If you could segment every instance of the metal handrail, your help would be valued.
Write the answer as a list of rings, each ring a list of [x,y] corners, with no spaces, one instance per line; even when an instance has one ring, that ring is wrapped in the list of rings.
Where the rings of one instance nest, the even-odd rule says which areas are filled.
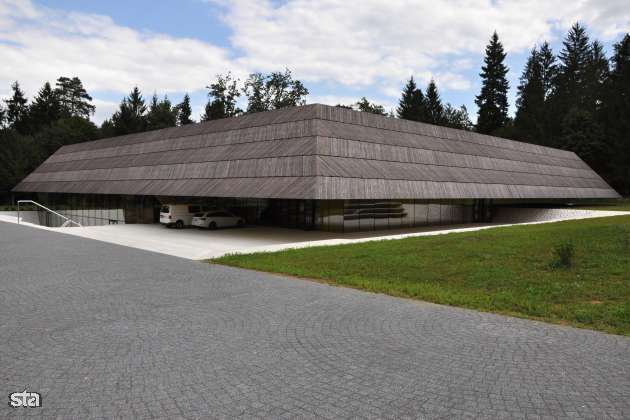
[[[60,227],[65,227],[72,223],[73,223],[79,227],[83,227],[81,224],[62,215],[44,206],[43,205],[32,200],[17,200],[18,207],[17,213],[18,225],[20,222],[20,203],[30,203],[35,205],[55,215],[60,217],[66,221]]]

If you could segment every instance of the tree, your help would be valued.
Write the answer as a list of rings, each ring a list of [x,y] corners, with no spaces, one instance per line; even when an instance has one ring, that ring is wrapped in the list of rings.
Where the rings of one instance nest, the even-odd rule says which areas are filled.
[[[179,126],[190,124],[195,122],[191,118],[192,110],[190,102],[190,96],[186,93],[184,97],[182,102],[175,106],[175,111],[177,115],[177,122]]]
[[[398,118],[416,121],[426,121],[427,115],[424,96],[421,89],[418,89],[412,75],[404,88],[396,111]]]
[[[444,108],[435,81],[431,80],[427,87],[425,98],[426,114],[427,118],[424,120],[431,124],[441,125],[445,123]]]
[[[42,88],[41,88],[30,107],[31,130],[36,131],[42,127],[49,126],[62,117],[62,106],[57,91],[53,90],[49,82],[46,82]]]
[[[571,107],[576,107],[584,110],[587,103],[587,74],[589,71],[589,65],[592,60],[592,52],[588,36],[585,29],[579,23],[575,23],[568,33],[563,42],[563,48],[559,54],[559,59],[560,63],[557,84],[557,91],[560,107],[561,114],[566,115]]]
[[[102,133],[106,136],[121,135],[145,131],[147,126],[146,107],[143,97],[137,85],[132,91],[129,96],[122,100],[118,111],[112,115],[111,120],[106,120],[101,127]]]
[[[368,101],[366,97],[362,97],[354,106],[357,110],[362,112],[366,112],[379,115],[387,115],[387,114],[383,106]]]
[[[608,178],[616,189],[625,196],[630,196],[630,117],[630,60],[630,34],[626,34],[621,41],[614,45],[614,53],[611,60],[612,66],[609,77],[606,82],[605,97],[600,117],[602,126],[606,128],[606,135],[609,151],[608,158],[610,162]]]
[[[545,114],[545,90],[543,78],[543,68],[541,56],[537,49],[535,48],[531,51],[520,79],[516,103],[517,109],[514,124],[516,132],[516,136],[525,141],[533,143],[543,144],[544,132],[543,122]]]
[[[147,130],[152,130],[176,126],[177,120],[177,116],[176,112],[173,108],[170,101],[166,96],[160,101],[155,93],[154,94],[146,117],[147,123]]]
[[[305,98],[308,94],[308,89],[303,85],[301,81],[293,79],[291,71],[286,68],[284,72],[274,72],[268,75],[264,75],[261,73],[254,73],[250,74],[244,85],[242,92],[248,99],[247,113],[252,113],[295,106],[300,106],[305,104]]]
[[[39,147],[42,158],[45,159],[62,146],[70,144],[78,143],[97,139],[100,135],[99,131],[95,124],[85,118],[78,116],[71,116],[56,120],[51,125],[43,127],[42,129],[33,135],[36,143]]]
[[[474,126],[470,119],[467,109],[463,104],[460,108],[455,108],[448,102],[443,113],[443,125],[448,127],[470,131],[474,128]]]
[[[1,130],[4,126],[6,117],[6,112],[2,105],[0,103],[0,128]]]
[[[586,108],[595,115],[599,111],[604,100],[605,88],[605,84],[609,76],[610,69],[608,60],[605,55],[602,44],[598,41],[594,41],[591,45],[591,52],[587,64],[585,85],[586,83]]]
[[[482,81],[482,86],[480,94],[476,98],[475,102],[478,107],[477,132],[489,134],[500,128],[505,126],[508,120],[508,105],[507,94],[509,86],[506,76],[508,69],[504,62],[506,55],[496,32],[494,32],[491,38],[490,42],[485,51],[484,65],[480,74]]]
[[[225,75],[217,75],[217,80],[206,88],[209,89],[209,100],[205,108],[205,112],[201,119],[205,121],[235,116],[241,114],[242,110],[238,108],[236,104],[240,93],[237,85],[239,80],[234,80],[229,72]]]
[[[8,99],[4,100],[6,107],[6,119],[9,126],[19,132],[24,133],[28,132],[28,118],[29,114],[28,111],[27,100],[17,81],[16,81],[10,86],[14,94]]]
[[[567,114],[564,118],[562,124],[563,128],[561,141],[563,149],[573,151],[597,171],[602,168],[607,164],[604,160],[605,152],[605,146],[603,132],[600,126],[590,112],[574,107]]]
[[[309,93],[307,88],[298,80],[294,80],[289,69],[285,69],[285,73],[279,72],[271,73],[267,79],[265,85],[271,109],[279,109],[287,107],[300,106],[305,104],[305,97]]]
[[[83,86],[81,80],[77,77],[70,78],[66,77],[60,77],[57,81],[55,90],[60,102],[62,110],[62,114],[67,117],[71,117],[75,116],[87,119],[95,112],[95,106],[91,104],[92,98],[87,92]]]

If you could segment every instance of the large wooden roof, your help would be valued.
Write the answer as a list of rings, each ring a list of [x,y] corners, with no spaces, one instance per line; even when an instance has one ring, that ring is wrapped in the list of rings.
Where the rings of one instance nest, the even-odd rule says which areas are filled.
[[[17,186],[14,191],[140,195],[327,199],[369,199],[552,198],[615,198],[619,195],[574,153],[475,133],[353,111],[343,108],[316,104],[63,146]]]

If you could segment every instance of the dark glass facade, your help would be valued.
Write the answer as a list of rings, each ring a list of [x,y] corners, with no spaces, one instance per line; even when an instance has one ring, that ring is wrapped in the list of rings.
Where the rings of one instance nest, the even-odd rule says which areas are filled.
[[[110,224],[155,223],[159,221],[159,207],[165,203],[196,204],[226,209],[245,219],[248,224],[268,225],[304,229],[314,229],[338,232],[352,232],[407,228],[411,227],[468,223],[474,221],[485,221],[490,204],[482,200],[438,201],[416,200],[306,200],[227,198],[175,197],[57,194],[38,194],[35,200],[85,226]],[[55,221],[49,220],[45,224],[54,227]],[[42,217],[51,218],[55,217],[42,212]]]

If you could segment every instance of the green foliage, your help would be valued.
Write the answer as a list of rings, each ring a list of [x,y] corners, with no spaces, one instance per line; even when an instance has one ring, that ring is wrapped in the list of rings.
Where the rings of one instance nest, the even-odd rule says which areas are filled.
[[[112,115],[111,119],[104,122],[101,128],[103,135],[107,137],[112,136],[128,134],[145,131],[147,128],[146,107],[145,102],[137,85],[127,97],[122,100],[118,110]]]
[[[173,108],[169,99],[165,95],[162,100],[158,100],[157,95],[154,94],[146,116],[147,124],[147,130],[153,130],[176,126],[177,122],[177,110]]]
[[[200,119],[205,121],[236,116],[242,113],[241,109],[237,107],[237,101],[240,96],[240,91],[238,87],[238,79],[234,79],[229,71],[226,75],[217,75],[217,80],[205,88],[209,90],[208,94],[209,100],[205,108],[205,112]]]
[[[575,249],[574,245],[572,241],[565,241],[556,245],[553,250],[554,258],[550,265],[553,269],[569,269],[573,266],[573,262],[575,253]]]
[[[481,231],[321,247],[314,247],[276,252],[221,257],[214,262],[240,267],[317,279],[339,285],[440,303],[561,323],[630,335],[630,258],[619,242],[619,228],[630,229],[630,215],[534,225],[497,228]],[[558,243],[558,238],[572,238],[575,245],[572,270],[552,269],[549,265],[550,252]]]
[[[448,127],[465,130],[472,131],[474,127],[474,125],[471,121],[466,107],[463,105],[459,108],[454,108],[449,102],[444,109],[443,118],[443,125]]]
[[[53,122],[48,126],[44,127],[32,136],[40,150],[39,152],[44,159],[53,153],[62,146],[87,141],[94,140],[100,137],[100,132],[94,123],[84,118],[77,116],[72,116],[59,119]]]
[[[83,86],[81,80],[77,77],[70,78],[66,77],[60,77],[56,83],[55,95],[58,99],[61,106],[61,112],[64,117],[79,117],[87,119],[95,112],[95,106],[91,104],[92,98],[87,92]]]
[[[507,94],[509,86],[506,76],[507,76],[508,69],[504,62],[506,55],[496,32],[494,32],[488,45],[485,52],[484,65],[481,72],[482,84],[481,92],[476,98],[475,102],[479,108],[478,110],[477,131],[481,133],[489,134],[506,125],[508,118],[508,105]]]
[[[308,89],[303,85],[301,81],[293,79],[291,71],[286,68],[284,72],[274,72],[268,75],[264,75],[261,73],[254,73],[250,74],[244,85],[242,91],[248,100],[247,113],[252,113],[303,105],[308,94]]]
[[[13,93],[9,99],[4,100],[6,107],[6,119],[9,126],[21,133],[28,133],[29,129],[28,125],[29,116],[27,103],[28,101],[20,87],[18,82],[16,80],[11,86]]]
[[[425,98],[426,111],[427,119],[424,121],[436,125],[442,125],[445,121],[445,117],[444,115],[445,111],[435,81],[431,80],[427,87]]]
[[[190,97],[187,92],[184,97],[182,102],[175,106],[175,112],[177,116],[177,123],[181,126],[189,124],[194,123],[194,121],[191,117],[192,113],[192,110],[190,102]]]
[[[366,97],[362,97],[358,102],[353,105],[355,106],[350,108],[356,108],[356,110],[384,116],[387,115],[384,107],[375,103],[370,102]]]
[[[396,110],[397,116],[398,118],[416,121],[427,121],[427,114],[425,100],[422,90],[418,88],[412,75],[404,88],[399,104]]]

